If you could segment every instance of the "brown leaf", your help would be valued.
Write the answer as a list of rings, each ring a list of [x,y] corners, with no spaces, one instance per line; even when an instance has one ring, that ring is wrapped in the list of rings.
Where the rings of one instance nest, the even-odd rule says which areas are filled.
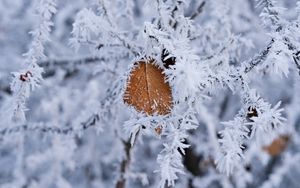
[[[270,155],[275,157],[276,156],[277,156],[283,152],[286,148],[289,142],[289,136],[287,135],[283,135],[273,140],[273,142],[268,146],[263,147],[263,150],[270,154]]]
[[[159,125],[154,129],[158,136],[159,135],[163,132],[162,131],[163,127],[160,125]]]
[[[127,82],[125,93],[123,97],[125,103],[134,107],[137,111],[147,113],[145,114],[152,115],[156,113],[159,115],[164,115],[169,114],[172,107],[172,97],[170,85],[165,81],[165,75],[162,69],[152,63],[155,61],[151,59],[149,60],[143,60],[136,62],[136,66],[132,70]]]

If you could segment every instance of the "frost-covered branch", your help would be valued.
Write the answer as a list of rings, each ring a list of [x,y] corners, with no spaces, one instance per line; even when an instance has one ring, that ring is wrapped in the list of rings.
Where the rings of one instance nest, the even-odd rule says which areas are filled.
[[[110,17],[108,15],[105,5],[104,1],[100,1],[101,9],[102,15],[98,16],[93,11],[88,9],[84,9],[79,12],[76,17],[76,21],[73,25],[73,29],[72,33],[74,37],[70,41],[71,44],[77,51],[82,44],[87,43],[93,44],[96,48],[100,49],[104,47],[117,46],[119,44],[125,48],[135,56],[138,56],[141,51],[141,47],[131,41],[126,36],[126,32],[119,32],[117,26],[113,24]],[[111,43],[116,40],[110,40],[108,39],[117,39],[120,43]],[[106,38],[100,38],[101,35],[108,37]]]
[[[102,119],[105,115],[106,116],[108,112],[110,107],[115,103],[118,98],[118,95],[121,91],[122,80],[117,80],[112,86],[111,88],[107,89],[106,93],[106,97],[103,98],[99,103],[99,107],[98,111],[93,114],[86,119],[85,121],[80,123],[79,126],[72,126],[64,128],[55,126],[56,125],[47,125],[36,123],[38,124],[31,124],[17,125],[13,127],[8,127],[0,129],[0,137],[3,137],[7,135],[23,132],[30,132],[49,133],[67,135],[78,135],[82,134],[83,131],[91,127],[96,127],[98,131],[102,130],[101,126],[97,126]]]
[[[101,61],[105,61],[106,60],[105,58],[91,57],[86,57],[84,58],[80,58],[72,60],[73,59],[50,59],[46,61],[42,61],[41,63],[41,67],[42,67],[45,69],[49,68],[52,69],[57,67],[60,68],[65,68],[72,67],[80,65],[85,65],[94,64]]]
[[[203,1],[203,3],[202,1],[196,10],[190,17],[192,19],[194,19],[199,16],[202,12],[206,3],[206,1]]]
[[[31,32],[33,36],[33,40],[31,44],[30,50],[25,54],[25,65],[26,67],[19,72],[14,73],[14,78],[11,84],[11,89],[13,93],[14,103],[12,106],[13,115],[13,119],[23,121],[25,120],[26,100],[30,96],[30,91],[35,89],[40,83],[43,80],[42,75],[43,69],[37,64],[39,60],[43,59],[45,57],[44,52],[44,43],[50,40],[50,36],[51,26],[54,24],[51,22],[51,18],[56,12],[56,6],[55,1],[51,0],[41,0],[39,5],[37,8],[38,16],[40,20],[39,24],[37,29]]]
[[[126,184],[127,177],[129,172],[128,171],[132,158],[132,150],[134,146],[134,143],[131,143],[136,141],[135,140],[137,136],[138,136],[139,132],[137,132],[136,135],[131,135],[127,142],[123,140],[122,139],[122,144],[123,142],[125,156],[123,160],[121,161],[120,166],[120,176],[118,180],[117,181],[115,188],[125,188]],[[132,141],[132,140],[134,136],[134,140]]]
[[[86,122],[82,122],[79,127],[74,128],[74,127],[63,128],[55,126],[56,125],[43,125],[42,123],[32,124],[28,123],[28,124],[11,127],[3,128],[0,131],[0,137],[4,137],[12,134],[19,133],[33,132],[49,134],[68,135],[76,135],[89,128],[96,126],[98,121],[99,121],[99,115],[94,113],[91,117],[86,120]]]
[[[274,47],[278,55],[281,51],[282,51],[288,54],[292,57],[297,69],[300,75],[300,68],[299,61],[300,57],[299,54],[300,54],[298,39],[297,41],[298,34],[294,32],[298,27],[297,25],[291,24],[286,20],[282,17],[283,13],[285,9],[281,7],[277,6],[277,5],[276,1],[272,0],[260,0],[258,5],[260,5],[264,6],[264,8],[261,14],[262,19],[265,25],[267,26],[271,25],[272,31],[271,35],[272,39],[275,43]],[[281,70],[286,76],[288,65],[284,65],[286,66],[282,66]],[[277,66],[275,67],[279,67],[277,69],[281,67]]]
[[[220,140],[221,146],[221,150],[222,154],[217,161],[218,167],[217,167],[220,171],[230,175],[233,171],[241,166],[241,160],[243,157],[244,143],[246,139],[250,139],[255,138],[256,142],[262,145],[270,142],[277,135],[275,130],[279,127],[283,125],[283,123],[286,119],[282,115],[282,111],[284,110],[279,108],[280,102],[273,107],[269,104],[264,101],[261,97],[257,95],[256,91],[252,90],[244,94],[242,102],[243,102],[244,108],[240,110],[240,111],[233,121],[225,122],[224,121],[225,129],[220,132],[222,137]]]
[[[244,70],[245,73],[248,73],[249,72],[254,68],[259,65],[266,60],[266,59],[269,54],[272,47],[272,45],[274,42],[274,40],[271,40],[265,48],[255,56],[250,61],[245,63],[246,64]]]
[[[160,178],[159,187],[163,188],[166,186],[174,186],[175,182],[178,178],[178,174],[184,174],[184,170],[182,162],[182,155],[185,155],[185,149],[190,146],[184,142],[188,137],[187,131],[190,130],[195,129],[197,121],[193,115],[188,111],[184,115],[180,116],[179,115],[180,119],[175,119],[166,125],[165,130],[162,135],[166,137],[166,142],[163,144],[164,148],[158,156],[156,161],[160,164],[160,169],[155,172],[160,172]]]
[[[44,61],[42,61],[40,66],[44,68],[46,73],[49,71],[56,70],[54,69],[60,68],[66,70],[73,70],[75,66],[76,67],[92,65],[98,65],[96,64],[101,62],[116,61],[120,61],[120,59],[128,58],[128,55],[120,55],[122,56],[114,57],[115,58],[110,57],[109,59],[105,57],[86,57],[74,59],[51,59]]]

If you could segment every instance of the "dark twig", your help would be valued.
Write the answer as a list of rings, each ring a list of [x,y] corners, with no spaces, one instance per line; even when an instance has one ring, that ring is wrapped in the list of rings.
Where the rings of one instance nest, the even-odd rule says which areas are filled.
[[[105,58],[91,57],[85,57],[83,58],[71,60],[70,59],[52,60],[48,60],[40,62],[39,65],[45,69],[55,68],[57,67],[66,68],[70,66],[76,66],[83,65],[94,64],[100,61],[104,61],[106,60]]]
[[[284,43],[287,47],[289,51],[290,50],[292,52],[292,56],[295,64],[298,70],[299,76],[300,74],[300,52],[297,48],[291,41],[288,37],[283,37]]]
[[[273,38],[269,43],[265,49],[264,49],[248,62],[247,63],[245,68],[244,71],[246,73],[250,72],[252,69],[264,61],[265,61],[269,53],[271,48],[272,48],[273,43],[275,42]]]
[[[0,100],[1,98],[1,93],[4,93],[10,95],[13,93],[11,92],[9,84],[7,82],[9,81],[5,79],[6,80],[1,80],[0,78]]]
[[[190,18],[193,19],[194,19],[203,12],[203,9],[206,3],[204,0],[198,7],[194,13],[192,14]]]
[[[130,51],[133,55],[137,57],[138,55],[139,57],[139,55],[142,50],[142,48],[140,47],[135,46],[131,44],[131,43],[127,41],[128,39],[124,37],[119,36],[118,34],[112,33],[110,34],[114,36],[122,43],[122,45]]]
[[[131,151],[132,147],[129,139],[128,141],[123,141],[124,148],[125,152],[125,157],[122,161],[120,165],[120,176],[116,184],[116,188],[125,188],[126,183],[126,179],[125,175],[130,163],[131,159]]]
[[[62,69],[66,71],[66,77],[71,77],[69,76],[74,75],[79,72],[78,66],[88,65],[95,64],[101,61],[105,61],[105,59],[104,58],[92,57],[87,57],[78,59],[70,60],[72,59],[51,60],[47,60],[39,63],[40,66],[44,68],[43,77],[44,78],[46,78],[54,76],[57,70],[58,69]]]
[[[46,126],[32,125],[34,126],[27,125],[23,125],[12,127],[4,128],[0,130],[0,137],[2,137],[13,134],[23,132],[27,132],[32,131],[30,132],[48,133],[64,135],[74,135],[78,134],[79,131],[85,130],[96,125],[96,124],[99,120],[99,115],[97,114],[93,114],[92,116],[88,118],[85,122],[82,122],[79,128],[74,129],[73,127],[63,128],[58,127],[54,126]]]
[[[295,52],[293,56],[293,59],[297,68],[299,72],[299,76],[300,74],[300,51],[296,52]]]
[[[136,139],[139,134],[139,132],[137,132],[136,135],[136,137],[132,146],[131,141],[131,140],[134,135],[131,135],[129,139],[126,141],[122,140],[124,147],[125,153],[125,157],[122,161],[120,165],[120,176],[118,180],[117,181],[115,188],[125,188],[126,184],[126,174],[129,168],[131,160],[132,150],[134,145],[136,141]]]

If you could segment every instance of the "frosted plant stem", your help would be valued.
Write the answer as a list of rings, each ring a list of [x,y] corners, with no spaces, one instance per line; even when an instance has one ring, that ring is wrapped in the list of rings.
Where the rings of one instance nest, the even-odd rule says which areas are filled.
[[[139,132],[137,132],[135,136],[135,140],[132,146],[131,142],[131,138],[134,136],[132,134],[129,139],[126,141],[122,140],[122,141],[124,148],[125,153],[125,157],[122,161],[120,165],[120,176],[118,180],[117,181],[115,188],[125,188],[126,186],[126,174],[128,171],[131,161],[131,159],[132,151],[137,139],[138,139]]]
[[[26,107],[26,100],[30,95],[30,91],[34,90],[43,80],[42,76],[43,68],[36,63],[45,57],[44,50],[44,44],[50,40],[50,35],[51,27],[53,24],[51,20],[52,16],[56,13],[56,6],[55,1],[49,0],[41,0],[37,9],[39,21],[38,28],[31,32],[33,39],[30,48],[26,54],[24,54],[25,58],[25,67],[18,72],[14,73],[14,78],[11,83],[11,89],[13,93],[14,102],[12,106],[13,115],[11,119],[17,122],[22,122],[26,121],[25,115]]]

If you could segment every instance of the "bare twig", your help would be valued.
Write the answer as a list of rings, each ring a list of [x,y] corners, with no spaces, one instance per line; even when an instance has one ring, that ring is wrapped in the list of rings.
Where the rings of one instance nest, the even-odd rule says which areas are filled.
[[[116,188],[125,188],[126,183],[126,179],[125,175],[131,160],[131,151],[132,147],[129,139],[128,141],[123,141],[124,148],[125,152],[125,157],[122,161],[120,165],[120,176],[116,184]]]
[[[131,159],[132,150],[136,140],[136,138],[132,146],[131,141],[131,140],[134,135],[131,135],[129,139],[126,141],[122,140],[124,147],[125,153],[125,157],[122,161],[120,165],[120,176],[118,180],[117,181],[115,188],[125,188],[126,184],[126,174],[130,165]],[[139,132],[137,132],[135,137],[138,136]]]
[[[0,78],[0,94],[2,93],[4,93],[10,95],[12,94],[12,90],[11,92],[10,87],[8,83],[8,80],[5,79],[1,80]],[[1,99],[1,95],[0,95],[0,99]]]
[[[115,37],[121,42],[123,46],[129,50],[134,56],[139,56],[139,55],[142,50],[140,47],[137,47],[129,43],[127,38],[123,37],[118,34],[111,32],[111,35]]]
[[[203,9],[206,3],[204,0],[202,3],[201,1],[201,3],[196,10],[191,16],[191,17],[189,18],[194,19],[198,16],[203,12]]]
[[[81,57],[83,58],[73,59],[51,59],[40,62],[39,65],[45,69],[46,71],[50,69],[61,68],[65,69],[69,69],[71,67],[86,65],[95,64],[102,61],[104,62],[109,60],[108,59],[103,57]],[[123,59],[128,58],[128,55],[122,55],[118,57],[111,57],[109,58],[114,58],[117,62],[119,59]]]
[[[42,67],[46,69],[49,68],[59,67],[64,68],[71,66],[75,66],[82,65],[92,64],[96,63],[100,61],[105,61],[105,58],[91,57],[84,57],[84,58],[72,60],[68,59],[56,60],[50,60],[44,61],[38,64]]]
[[[32,125],[32,126],[24,124],[24,125],[17,126],[13,127],[4,128],[0,130],[0,137],[2,137],[13,134],[23,132],[27,132],[32,131],[30,132],[48,133],[66,135],[71,135],[75,134],[75,135],[79,132],[77,131],[85,130],[96,125],[96,124],[99,120],[99,115],[97,114],[93,114],[92,116],[88,118],[85,122],[81,123],[80,127],[75,129],[73,127],[63,128],[58,127],[54,126],[46,126]]]
[[[291,41],[288,37],[283,37],[284,43],[287,47],[289,51],[290,50],[291,51],[294,62],[298,70],[299,76],[300,74],[300,52],[297,48]]]
[[[247,63],[245,68],[244,71],[246,73],[250,72],[252,69],[264,61],[265,61],[269,53],[271,48],[272,48],[273,43],[275,42],[273,38],[266,47],[265,49],[264,49],[260,52],[253,58],[248,62]]]

